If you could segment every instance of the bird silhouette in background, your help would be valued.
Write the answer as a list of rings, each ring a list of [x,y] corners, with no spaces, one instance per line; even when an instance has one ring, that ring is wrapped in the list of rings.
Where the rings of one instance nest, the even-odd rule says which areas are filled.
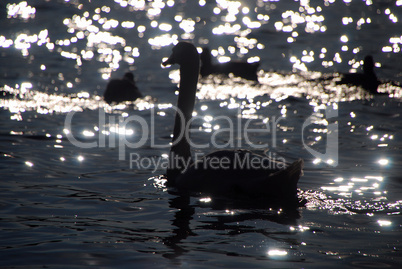
[[[105,101],[110,104],[113,103],[118,103],[126,101],[133,101],[138,98],[142,97],[142,95],[135,83],[134,76],[131,72],[126,72],[122,79],[114,79],[110,80],[107,86],[103,96]]]
[[[211,74],[219,74],[228,75],[232,73],[234,76],[243,78],[249,80],[258,81],[257,71],[260,64],[260,62],[250,63],[243,61],[231,61],[224,63],[213,64],[210,49],[206,47],[204,47],[202,52],[200,56],[201,62],[201,66],[200,73],[203,78]]]
[[[378,94],[377,89],[380,84],[374,71],[374,61],[372,55],[367,55],[364,59],[363,69],[363,73],[350,73],[341,75],[341,80],[336,83],[339,84],[345,84],[357,86],[360,86],[367,91],[373,94]]]

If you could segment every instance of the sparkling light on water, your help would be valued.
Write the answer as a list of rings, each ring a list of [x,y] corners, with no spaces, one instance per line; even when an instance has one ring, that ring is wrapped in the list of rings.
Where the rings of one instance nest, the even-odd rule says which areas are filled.
[[[379,162],[378,163],[382,166],[384,166],[388,164],[389,162],[389,160],[387,159],[381,159],[377,161]]]
[[[270,250],[267,252],[268,256],[285,256],[289,253],[287,251],[278,249],[274,249]]]
[[[389,226],[393,223],[391,221],[387,220],[378,220],[377,223],[381,226]]]
[[[26,1],[23,1],[17,4],[7,4],[7,17],[10,18],[19,18],[26,19],[33,18],[35,17],[36,9],[37,8],[28,5]]]
[[[113,244],[138,248],[141,256],[148,255],[176,259],[186,266],[192,267],[191,249],[205,256],[206,266],[218,258],[232,268],[238,260],[261,268],[277,261],[284,267],[300,264],[325,264],[329,259],[358,266],[360,261],[368,257],[375,266],[391,266],[401,242],[397,240],[402,201],[398,201],[399,150],[400,108],[401,87],[392,81],[380,84],[379,91],[387,94],[374,96],[357,86],[339,84],[343,72],[362,73],[364,56],[373,52],[378,79],[400,80],[400,52],[402,37],[398,29],[401,1],[381,6],[375,1],[328,0],[322,1],[235,1],[116,0],[110,1],[65,1],[17,1],[7,4],[3,30],[0,36],[0,48],[5,64],[1,75],[0,108],[4,110],[3,149],[4,172],[9,181],[4,184],[6,220],[10,239],[4,253],[14,257],[20,246],[41,246],[44,252],[62,247],[68,251],[49,263],[55,263],[70,256],[78,257],[77,263],[88,262],[74,251],[74,243],[54,233],[55,229],[62,234],[92,235],[86,239],[113,255]],[[258,82],[246,80],[235,76],[213,75],[201,78],[197,87],[192,136],[195,142],[204,142],[220,132],[218,144],[228,143],[227,127],[231,122],[248,123],[257,130],[270,128],[268,133],[252,133],[249,138],[259,146],[269,140],[268,148],[292,160],[300,157],[305,160],[305,173],[299,182],[298,195],[306,205],[293,210],[246,207],[239,210],[208,196],[196,196],[184,202],[166,187],[167,179],[160,175],[145,184],[143,179],[165,171],[139,168],[128,171],[127,162],[117,160],[118,143],[125,139],[131,142],[146,133],[134,124],[126,124],[130,119],[141,118],[149,125],[155,120],[153,134],[158,143],[170,145],[179,73],[177,64],[169,70],[160,68],[161,59],[171,54],[171,48],[180,40],[192,41],[200,52],[205,45],[210,48],[214,64],[232,61],[259,63]],[[122,76],[125,71],[133,71],[138,88],[147,96],[136,101],[109,105],[103,101],[102,94],[108,79]],[[124,144],[127,155],[134,151],[148,158],[167,160],[169,149],[159,149],[148,141],[142,148]],[[339,159],[326,155],[328,138],[335,133],[339,136]],[[68,138],[75,134],[78,140],[110,144],[79,151]],[[99,260],[95,255],[89,262],[101,266],[109,262],[108,257]],[[76,111],[73,126],[66,126],[64,119]],[[24,230],[31,226],[38,227],[34,237]],[[325,112],[329,107],[338,113],[327,119]],[[107,122],[99,121],[99,111],[105,111]],[[312,124],[303,129],[302,125],[310,115]],[[306,151],[307,146],[323,155],[313,155]],[[38,259],[27,253],[27,263]],[[136,246],[126,242],[148,242]],[[336,132],[328,127],[335,124],[338,128]],[[130,214],[135,210],[142,210],[141,214]],[[341,238],[351,238],[345,245]],[[135,255],[122,263],[137,259]],[[224,117],[232,121],[218,120]]]

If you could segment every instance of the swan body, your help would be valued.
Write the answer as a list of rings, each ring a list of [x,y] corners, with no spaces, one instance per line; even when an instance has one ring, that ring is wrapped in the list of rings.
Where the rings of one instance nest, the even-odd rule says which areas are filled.
[[[376,75],[374,71],[374,65],[373,56],[369,55],[365,57],[363,67],[363,73],[356,73],[342,74],[341,80],[336,84],[347,84],[351,85],[360,86],[367,91],[373,94],[378,94],[377,90],[379,83],[379,82]]]
[[[203,78],[211,74],[219,74],[228,75],[232,73],[235,76],[244,78],[248,80],[258,81],[257,72],[259,66],[259,62],[251,63],[246,62],[242,61],[232,61],[224,63],[216,64],[212,64],[211,54],[209,48],[203,48],[200,58],[201,58],[201,66],[200,73]]]
[[[133,101],[142,96],[135,83],[133,73],[127,72],[122,79],[112,79],[107,85],[107,87],[104,93],[104,100],[109,104],[113,102],[119,103],[126,101]]]
[[[218,196],[223,196],[235,198],[252,198],[254,196],[267,198],[265,200],[277,201],[284,200],[288,202],[293,201],[297,196],[297,184],[302,172],[303,164],[303,160],[297,161],[290,165],[270,160],[265,156],[259,155],[247,150],[220,150],[207,155],[200,160],[192,164],[189,168],[174,179],[174,185],[179,191],[184,192],[196,193],[200,192],[207,195]]]
[[[178,103],[177,107],[183,116],[176,115],[173,136],[170,158],[180,159],[182,163],[192,163],[189,167],[182,166],[169,167],[167,171],[167,185],[176,188],[179,192],[192,193],[200,193],[217,196],[222,196],[234,198],[249,198],[262,197],[272,201],[282,201],[286,203],[292,203],[297,201],[297,182],[302,174],[303,160],[299,160],[289,165],[269,159],[264,156],[253,153],[247,150],[220,150],[207,155],[193,163],[191,158],[190,146],[184,135],[180,136],[184,130],[181,128],[188,128],[188,123],[191,118],[195,100],[199,70],[199,57],[196,49],[191,43],[179,42],[173,49],[173,53],[164,64],[180,64],[180,79]],[[259,163],[261,159],[260,165],[254,165]]]

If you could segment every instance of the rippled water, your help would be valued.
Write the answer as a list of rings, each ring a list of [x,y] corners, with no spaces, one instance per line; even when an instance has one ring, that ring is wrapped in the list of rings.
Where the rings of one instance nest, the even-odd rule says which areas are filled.
[[[3,26],[0,32],[0,100],[1,242],[0,267],[80,267],[87,264],[96,267],[201,267],[348,268],[397,268],[401,262],[402,196],[401,86],[402,1],[201,1],[48,1],[1,2],[0,20]],[[233,77],[210,76],[199,83],[194,116],[192,139],[195,144],[206,144],[205,148],[193,150],[195,155],[214,151],[216,144],[249,149],[261,144],[276,157],[292,161],[302,157],[305,161],[305,172],[299,183],[299,196],[307,202],[304,207],[288,209],[262,205],[244,205],[202,197],[183,198],[168,192],[157,178],[166,171],[162,164],[168,152],[176,99],[175,90],[179,72],[175,68],[161,69],[162,58],[169,56],[173,43],[181,39],[190,39],[199,48],[209,46],[216,62],[237,59],[261,61],[258,84]],[[134,71],[139,89],[146,97],[131,103],[109,106],[101,98],[108,79],[121,76],[127,71]],[[362,59],[369,54],[373,55],[382,95],[373,96],[358,87],[336,84],[338,73],[361,72]],[[229,126],[237,130],[232,138],[225,131]]]

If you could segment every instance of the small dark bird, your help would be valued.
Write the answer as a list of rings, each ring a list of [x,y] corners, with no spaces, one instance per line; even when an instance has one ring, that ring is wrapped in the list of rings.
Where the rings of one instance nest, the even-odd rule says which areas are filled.
[[[138,98],[142,97],[142,95],[135,83],[134,76],[131,72],[127,72],[122,79],[112,79],[108,84],[106,89],[104,93],[104,100],[109,104],[114,102],[118,103],[126,101],[133,101]]]
[[[212,60],[211,53],[209,48],[205,47],[202,52],[200,56],[201,62],[201,66],[200,73],[203,78],[211,74],[219,74],[228,75],[231,73],[237,77],[241,77],[248,80],[258,81],[257,70],[260,64],[259,62],[251,63],[246,62],[242,61],[232,61],[224,63],[212,64]]]
[[[380,84],[374,71],[374,63],[373,58],[371,55],[367,55],[364,59],[363,69],[363,73],[356,73],[342,74],[341,79],[342,80],[336,83],[339,84],[347,84],[351,85],[360,86],[366,90],[367,91],[373,94],[378,94],[377,89],[379,84]]]

